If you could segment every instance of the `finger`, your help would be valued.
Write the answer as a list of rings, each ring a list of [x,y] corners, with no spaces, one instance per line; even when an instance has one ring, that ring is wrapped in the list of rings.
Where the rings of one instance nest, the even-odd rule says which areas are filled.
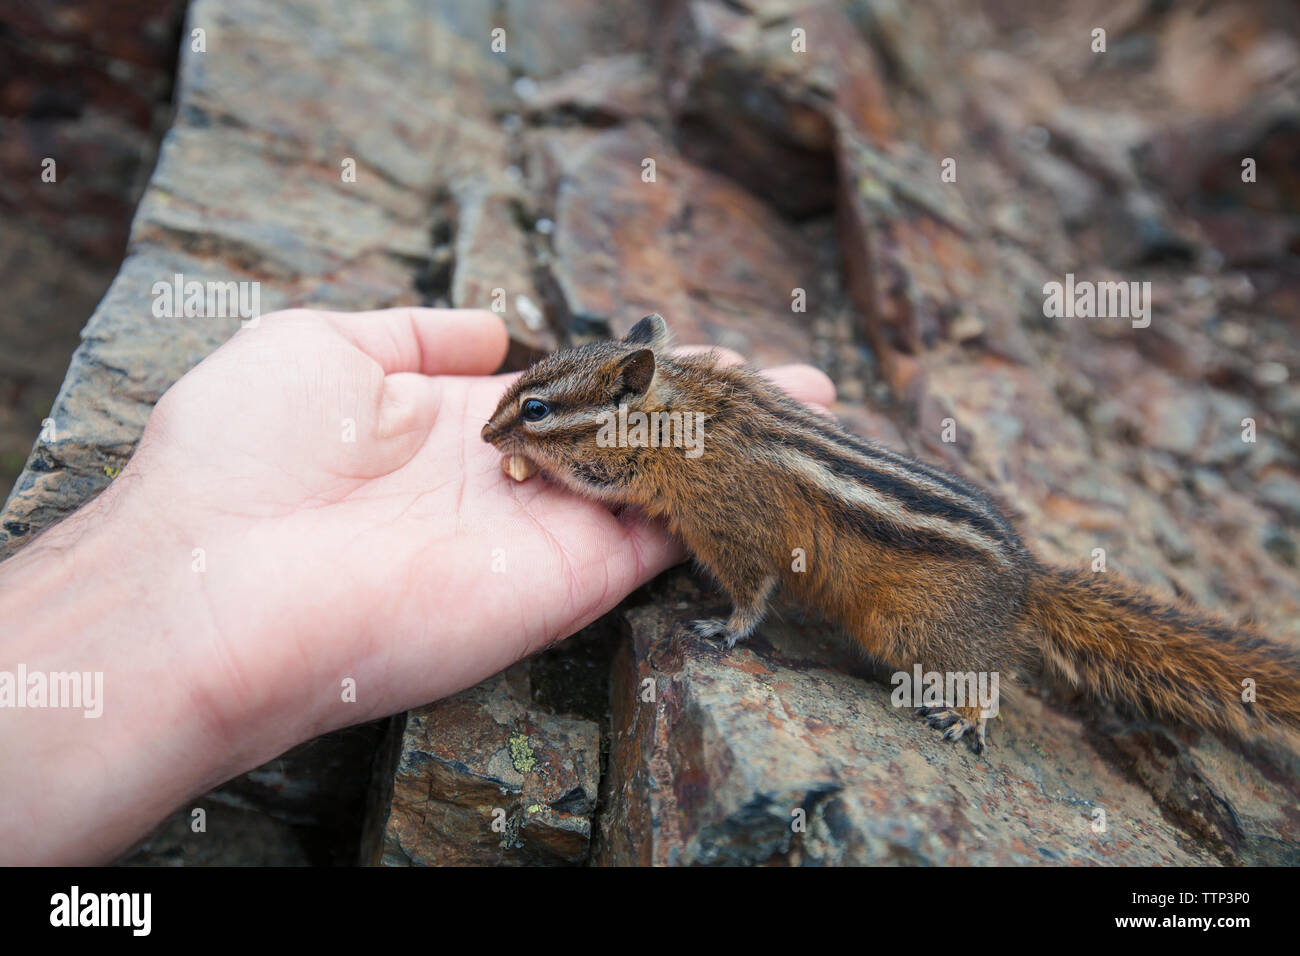
[[[471,309],[396,308],[358,313],[319,312],[329,325],[377,362],[386,374],[409,372],[424,374],[481,375],[493,373],[504,359],[508,345],[508,336],[502,319],[491,311]]]
[[[572,569],[575,576],[569,595],[576,598],[574,606],[577,616],[565,623],[561,629],[565,634],[575,632],[615,607],[629,594],[669,568],[686,560],[689,556],[681,542],[671,536],[662,523],[652,521],[637,509],[629,509],[617,516],[616,536],[588,554],[599,563],[599,570],[576,566]]]
[[[761,371],[772,382],[798,400],[813,405],[828,405],[835,400],[836,391],[834,383],[824,372],[811,366],[801,364],[775,367]]]
[[[823,406],[815,409],[821,414],[833,417],[824,406],[835,400],[834,382],[820,370],[805,364],[774,367],[763,372],[781,388],[810,406]],[[726,348],[703,345],[693,345],[673,348],[673,354],[687,356],[713,353],[716,357],[718,365],[722,367],[743,364],[745,360],[739,353]]]

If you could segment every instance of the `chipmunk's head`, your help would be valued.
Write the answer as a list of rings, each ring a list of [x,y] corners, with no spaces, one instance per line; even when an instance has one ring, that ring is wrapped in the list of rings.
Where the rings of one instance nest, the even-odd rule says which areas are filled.
[[[624,407],[627,411],[644,410],[654,402],[656,371],[669,338],[663,318],[655,313],[640,320],[624,338],[555,352],[532,365],[509,387],[482,433],[482,438],[507,455],[523,455],[551,477],[579,491],[597,497],[616,499],[629,463],[629,449],[608,441],[610,424]]]

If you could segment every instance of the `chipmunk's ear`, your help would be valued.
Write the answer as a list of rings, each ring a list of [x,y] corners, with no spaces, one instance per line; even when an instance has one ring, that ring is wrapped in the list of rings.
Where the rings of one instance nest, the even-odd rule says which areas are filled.
[[[642,348],[618,359],[617,375],[621,385],[621,390],[639,395],[645,393],[653,380],[656,366],[654,352],[648,348]]]
[[[668,340],[668,331],[664,320],[661,315],[654,313],[646,316],[637,322],[622,340],[624,344],[633,345],[643,345],[652,349],[659,349],[664,347]]]

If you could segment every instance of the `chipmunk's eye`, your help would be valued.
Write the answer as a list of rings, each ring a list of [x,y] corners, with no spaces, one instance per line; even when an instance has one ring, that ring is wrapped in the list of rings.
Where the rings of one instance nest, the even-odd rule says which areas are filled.
[[[544,401],[535,398],[526,400],[522,405],[521,410],[521,414],[524,420],[529,421],[538,421],[550,414],[551,410],[550,406]]]

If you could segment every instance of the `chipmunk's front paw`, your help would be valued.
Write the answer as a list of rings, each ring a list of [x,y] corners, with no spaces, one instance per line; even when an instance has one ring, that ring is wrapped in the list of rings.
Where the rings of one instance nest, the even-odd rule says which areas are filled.
[[[721,618],[696,620],[690,624],[690,630],[698,636],[707,639],[722,638],[725,648],[730,650],[742,637],[730,628],[727,621]]]
[[[942,739],[949,741],[957,741],[964,737],[969,748],[975,754],[982,754],[987,749],[986,727],[987,719],[980,716],[978,708],[917,707],[916,713],[927,718],[930,727],[943,730]]]

